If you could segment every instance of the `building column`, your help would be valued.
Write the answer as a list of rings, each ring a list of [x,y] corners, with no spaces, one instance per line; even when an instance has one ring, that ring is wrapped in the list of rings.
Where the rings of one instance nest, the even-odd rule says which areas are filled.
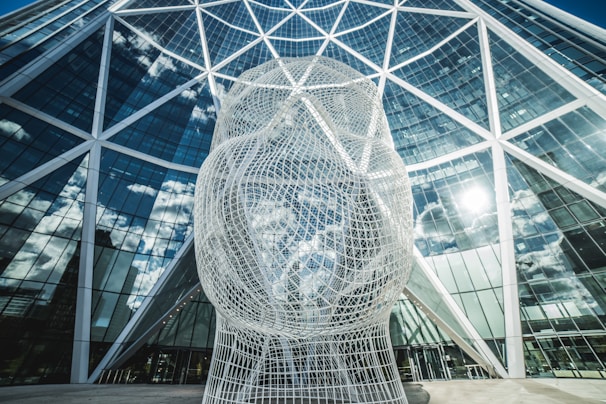
[[[510,378],[525,378],[526,374],[523,347],[517,274],[510,206],[508,185],[504,152],[499,143],[495,142],[493,146],[493,158],[497,212],[498,218],[503,290],[503,304],[505,327],[505,343],[507,370]]]
[[[70,383],[86,383],[88,378],[92,300],[93,265],[95,242],[96,214],[96,205],[99,176],[99,170],[101,150],[99,143],[95,143],[90,151],[83,219],[80,253],[74,336],[71,374]]]

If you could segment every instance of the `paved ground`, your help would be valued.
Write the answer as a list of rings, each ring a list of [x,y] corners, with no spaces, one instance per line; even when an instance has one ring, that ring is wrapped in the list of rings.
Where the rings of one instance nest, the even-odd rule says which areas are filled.
[[[472,381],[458,380],[443,382],[421,382],[422,387],[430,396],[429,404],[463,403],[469,404],[606,404],[606,380],[576,379],[495,379],[491,380],[476,380]]]
[[[510,379],[508,380],[488,380],[405,383],[409,404],[444,404],[448,403],[481,404],[601,404],[606,403],[606,380],[572,379]],[[53,402],[59,404],[200,404],[204,387],[200,385],[37,385],[35,386],[22,386],[0,387],[0,403],[21,404],[33,404]]]

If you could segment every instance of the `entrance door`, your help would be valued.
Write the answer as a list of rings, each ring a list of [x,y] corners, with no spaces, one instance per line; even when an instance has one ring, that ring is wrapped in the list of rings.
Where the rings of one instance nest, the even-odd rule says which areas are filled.
[[[205,382],[208,374],[212,352],[209,350],[198,351],[183,349],[164,349],[154,352],[152,356],[150,370],[150,381],[153,383],[176,384],[199,384]]]
[[[431,345],[416,347],[410,347],[408,351],[409,357],[409,362],[411,366],[411,372],[414,381],[421,381],[425,380],[429,381],[438,380],[450,380],[451,376],[446,359],[443,347],[440,343],[439,344]]]

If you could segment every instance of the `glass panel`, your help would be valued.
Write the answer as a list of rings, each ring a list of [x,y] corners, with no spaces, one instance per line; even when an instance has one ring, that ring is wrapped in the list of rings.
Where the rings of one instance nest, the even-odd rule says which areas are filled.
[[[503,39],[490,31],[489,36],[495,82],[502,129],[505,132],[576,99],[535,65],[531,63]]]
[[[505,329],[503,309],[499,303],[495,295],[495,290],[482,290],[477,292],[479,301],[484,312],[492,333],[495,338],[505,338]],[[501,293],[501,288],[496,291]]]
[[[432,266],[436,272],[437,276],[450,293],[456,293],[460,290],[457,285],[456,281],[447,258],[447,256],[439,256],[429,257],[432,259],[427,259],[428,263],[432,263]]]
[[[434,107],[398,86],[393,82],[387,79],[384,91],[384,106],[385,110],[396,149],[407,165],[426,161],[453,152],[482,141],[480,137],[467,129]]]
[[[534,46],[565,68],[603,93],[606,92],[605,80],[602,76],[604,71],[602,63],[593,64],[597,57],[604,61],[605,52],[602,47],[598,47],[593,39],[588,39],[586,33],[578,30],[576,26],[549,18],[544,18],[542,13],[538,12],[536,8],[519,2],[492,0],[475,0],[474,2],[479,5]]]
[[[272,39],[271,42],[280,57],[302,57],[314,55],[318,53],[320,48],[323,44],[325,40],[297,41],[298,42],[276,39]]]
[[[157,99],[197,76],[201,71],[162,53],[150,43],[117,22],[114,27],[111,59],[110,63],[104,123],[105,128],[118,122]]]
[[[147,8],[158,7],[178,6],[185,5],[191,5],[191,0],[132,0],[127,5],[127,9]]]
[[[268,34],[272,38],[297,39],[303,39],[320,38],[324,36],[306,21],[298,15],[294,14],[289,18],[274,31]]]
[[[330,41],[324,51],[323,55],[339,61],[344,63],[365,75],[376,73],[374,69],[344,49],[333,41]]]
[[[213,98],[206,83],[202,83],[184,91],[178,96],[167,102],[112,137],[111,141],[134,149],[138,151],[170,161],[195,167],[199,167],[209,152],[216,116]]]
[[[84,141],[83,140],[53,126],[4,104],[0,104],[0,185],[27,173],[33,169],[61,154]]]
[[[256,18],[264,32],[268,31],[275,25],[281,21],[289,15],[289,11],[285,10],[282,10],[273,8],[269,8],[257,3],[250,3],[250,6]],[[286,8],[290,11],[290,6]]]
[[[493,181],[491,170],[492,164],[489,152],[482,152],[451,161],[431,168],[409,173],[414,201],[415,243],[423,255],[431,255],[448,253],[465,249],[481,247],[498,242],[498,231]],[[456,241],[462,239],[454,237],[454,228],[465,233],[470,244],[460,245]],[[448,223],[447,227],[442,225],[444,220]]]
[[[0,384],[69,383],[71,370],[71,361],[80,253],[80,238],[84,205],[83,198],[86,182],[87,158],[66,164],[56,171],[0,202],[0,219],[11,222],[10,226],[0,226],[0,343],[3,347],[3,359],[0,363]]]
[[[343,7],[347,3],[340,3],[326,8],[315,10],[307,11],[303,14],[313,21],[321,28],[327,33],[332,31],[336,22],[337,18]],[[310,0],[307,4],[313,3]],[[355,3],[349,3],[350,5]]]
[[[14,194],[0,203],[0,217],[11,226],[4,234],[0,240],[3,252],[0,271],[5,279],[1,284],[18,286],[21,279],[57,283],[63,274],[70,261],[75,257],[82,223],[84,192],[86,178],[87,158],[77,162],[80,166],[70,163],[65,165],[49,176]],[[44,283],[36,284],[43,287]]]
[[[195,175],[176,172],[105,149],[102,154],[97,209],[96,253],[93,283],[99,287],[100,292],[96,296],[103,301],[93,301],[97,309],[94,338],[103,338],[107,341],[112,341],[116,334],[111,330],[116,330],[127,321],[148,294],[192,230],[192,212]],[[110,291],[115,291],[120,294],[115,296]]]
[[[71,36],[81,32],[83,27],[94,23],[100,28],[105,21],[95,19],[105,11],[108,0],[93,0],[83,3],[77,0],[70,2],[70,6],[80,4],[65,16],[69,21],[58,24],[58,20],[54,22],[52,28],[44,28],[40,31],[36,31],[30,36],[26,36],[0,51],[0,77],[7,77],[45,53],[52,49]],[[59,0],[48,0],[43,4],[35,5],[27,11],[14,15],[6,25],[9,29],[13,23],[18,27],[23,21],[25,25],[15,32],[18,35],[29,33],[34,29],[38,22],[43,23],[49,22],[52,17],[57,17],[62,8],[53,8],[53,3],[59,3]],[[41,10],[43,14],[40,19],[32,18],[35,13],[39,18]]]
[[[475,292],[470,292],[466,293],[462,293],[459,295],[462,299],[464,311],[471,322],[482,338],[487,339],[491,339],[493,335],[487,322],[483,309],[483,301],[481,305],[479,298]],[[488,307],[490,307],[490,302],[486,302]]]
[[[347,4],[347,8],[338,26],[336,32],[343,32],[360,26],[384,14],[388,11],[385,8],[372,6],[367,4],[354,2],[350,2]]]
[[[466,270],[469,274],[469,276],[472,281],[474,290],[479,290],[489,288],[491,287],[491,285],[486,274],[486,270],[493,270],[496,268],[485,267],[479,259],[477,251],[473,250],[469,250],[461,253],[462,256],[465,263]],[[486,249],[490,247],[485,247],[482,249]]]
[[[195,10],[193,9],[176,12],[168,12],[148,14],[142,14],[131,16],[127,15],[120,17],[144,34],[147,38],[152,38],[162,47],[176,54],[192,61],[203,67],[204,65],[203,52],[200,39]]]
[[[601,117],[585,106],[577,111],[573,111],[537,127],[514,138],[512,142],[521,148],[584,182],[606,192],[606,183],[603,179],[606,175],[606,159],[600,151],[606,147],[606,120]]]
[[[150,306],[127,339],[127,345],[135,342],[155,324],[167,315],[176,313],[171,311],[178,301],[184,298],[187,305],[197,306],[210,304],[205,296],[201,291],[195,260],[193,248],[188,248],[185,252],[180,261],[176,263],[166,280],[157,292],[150,303]],[[195,346],[206,347],[212,347],[212,344],[206,345],[206,340],[199,341],[195,336],[193,342]],[[189,296],[185,294],[198,284],[198,289]],[[205,327],[210,327],[210,323],[205,323]]]
[[[204,8],[202,10],[211,14],[217,18],[230,24],[251,32],[257,32],[257,29],[252,18],[249,13],[247,8],[244,2],[231,2],[224,4],[216,4],[210,3]]]
[[[475,250],[479,256],[481,263],[482,267],[486,273],[488,280],[493,287],[502,286],[502,278],[500,258],[500,250],[499,245],[495,245],[491,246],[483,247]]]
[[[245,52],[238,56],[223,67],[219,69],[220,73],[229,75],[235,77],[237,77],[245,71],[249,69],[257,66],[274,58],[265,42],[261,41]],[[222,92],[218,93],[222,95]]]
[[[464,11],[456,3],[449,0],[407,0],[404,2],[400,2],[402,6],[409,7],[427,8],[431,8],[445,10],[451,10]]]
[[[450,263],[452,270],[454,276],[458,287],[458,292],[465,292],[475,290],[469,273],[462,256],[459,253],[447,254],[448,262]]]
[[[410,279],[406,287],[408,289],[435,313],[443,321],[460,336],[465,339],[471,344],[469,337],[457,320],[455,316],[428,279],[417,261],[414,261]],[[404,324],[410,324],[406,326],[411,328],[407,335],[415,335],[415,338],[419,338],[416,343],[423,343],[422,335],[416,335],[415,324],[420,324],[420,321],[408,321],[408,317]],[[462,304],[459,293],[452,296],[462,309]],[[426,316],[422,315],[423,319]]]
[[[202,17],[206,38],[221,38],[221,40],[211,41],[207,41],[211,64],[215,65],[226,59],[243,47],[256,40],[259,36],[237,29],[233,28],[208,15],[203,12]]]
[[[103,40],[103,30],[99,30],[85,40],[30,82],[12,97],[32,107],[75,126],[87,132],[91,130],[92,124]]]
[[[390,26],[391,15],[386,16],[364,27],[354,31],[337,36],[336,38],[364,56],[377,66],[382,66],[385,55],[385,49]]]
[[[508,168],[508,175],[510,179],[513,223],[518,223],[514,228],[517,267],[520,284],[520,296],[525,323],[530,332],[543,333],[561,331],[578,331],[603,329],[606,303],[590,275],[577,276],[591,270],[606,267],[606,257],[597,240],[604,240],[605,220],[599,217],[594,205],[556,183],[542,176],[517,160],[512,160]],[[536,236],[528,237],[521,230],[526,222],[534,224]],[[565,213],[574,206],[577,217]],[[590,228],[600,229],[594,235],[590,233]],[[565,231],[556,224],[568,226]],[[578,218],[585,218],[588,222],[582,223]]]
[[[489,127],[484,80],[477,27],[472,26],[427,56],[406,65],[394,71],[395,75],[419,88],[429,95],[466,116],[474,122],[486,128]]]
[[[468,19],[445,16],[417,13],[403,12],[401,10],[398,14],[394,34],[390,65],[395,66],[405,61],[410,58],[430,49],[469,21]],[[408,6],[409,2],[403,5]]]

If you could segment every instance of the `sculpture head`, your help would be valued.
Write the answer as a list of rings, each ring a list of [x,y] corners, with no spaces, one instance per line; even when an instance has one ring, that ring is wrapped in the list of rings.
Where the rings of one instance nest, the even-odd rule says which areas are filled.
[[[320,56],[311,58],[274,60],[244,73],[233,86],[223,102],[216,126],[211,153],[202,166],[198,178],[195,207],[195,241],[198,270],[204,291],[219,313],[230,322],[265,333],[301,337],[350,331],[380,319],[387,319],[408,278],[412,253],[410,189],[404,164],[393,148],[385,115],[374,83],[346,65]]]

